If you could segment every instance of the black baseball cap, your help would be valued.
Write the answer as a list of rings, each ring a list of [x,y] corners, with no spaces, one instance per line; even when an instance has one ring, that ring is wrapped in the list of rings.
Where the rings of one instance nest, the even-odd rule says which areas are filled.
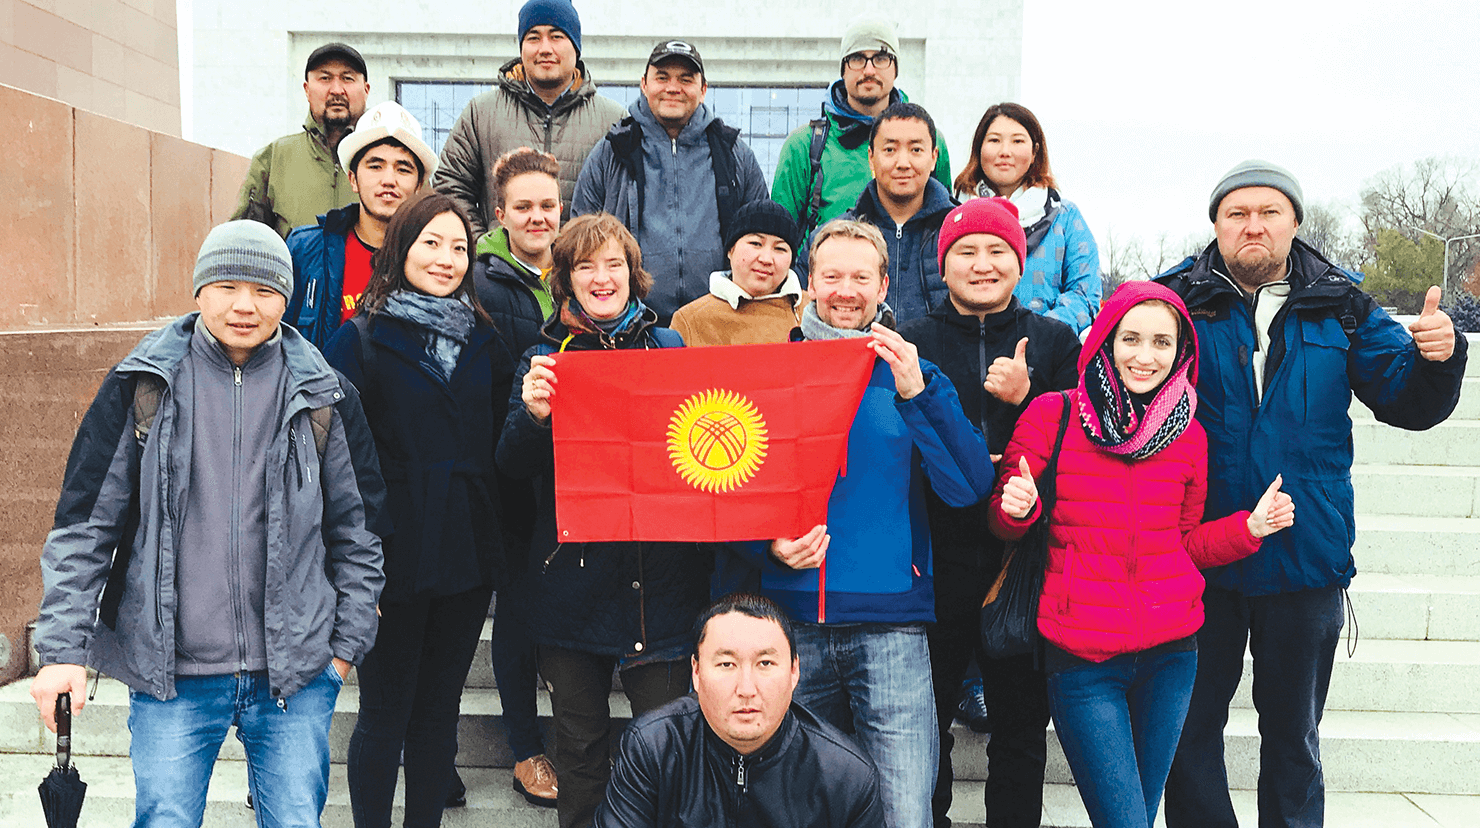
[[[681,40],[667,40],[657,44],[651,54],[647,62],[647,66],[653,66],[668,58],[679,58],[687,61],[702,75],[705,71],[700,53],[692,44]]]
[[[330,60],[339,59],[354,68],[363,76],[369,76],[364,59],[358,51],[349,45],[338,42],[332,42],[316,48],[308,58],[305,68],[305,76],[321,64]]]

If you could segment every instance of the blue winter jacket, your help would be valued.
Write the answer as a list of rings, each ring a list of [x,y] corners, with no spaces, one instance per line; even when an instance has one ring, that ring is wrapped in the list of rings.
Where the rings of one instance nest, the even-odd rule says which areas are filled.
[[[356,203],[319,216],[317,224],[298,227],[291,231],[286,240],[292,258],[294,270],[294,292],[282,319],[294,327],[322,352],[327,348],[330,339],[341,324],[346,238],[357,222],[360,205]]]
[[[846,473],[838,477],[829,500],[827,525],[831,540],[825,562],[820,569],[792,570],[769,555],[769,541],[729,545],[718,561],[713,589],[717,594],[742,589],[760,592],[780,604],[794,620],[812,623],[921,623],[935,620],[932,557],[924,487],[927,476],[933,490],[951,506],[970,506],[990,494],[994,480],[993,467],[984,438],[963,413],[953,384],[935,365],[921,359],[926,389],[908,401],[897,397],[892,369],[878,359],[849,434]]]
[[[1205,520],[1213,520],[1253,506],[1278,473],[1299,511],[1294,526],[1266,538],[1258,552],[1236,563],[1204,571],[1208,584],[1252,596],[1348,585],[1356,570],[1351,550],[1355,539],[1352,424],[1348,412],[1353,393],[1384,423],[1410,430],[1424,430],[1447,419],[1457,403],[1467,356],[1467,340],[1458,335],[1454,355],[1442,364],[1421,359],[1409,334],[1341,271],[1297,238],[1290,255],[1290,295],[1272,323],[1262,402],[1256,394],[1251,359],[1258,345],[1250,303],[1227,275],[1215,241],[1198,258],[1189,258],[1157,279],[1182,294],[1194,321],[1200,350],[1197,416],[1208,434],[1209,473]]]
[[[653,275],[653,287],[644,302],[658,314],[659,325],[666,325],[678,308],[708,293],[710,273],[728,268],[723,231],[736,210],[748,202],[769,197],[765,179],[752,150],[706,105],[700,105],[676,140],[669,138],[642,97],[630,106],[628,115],[595,145],[583,166],[572,198],[571,215],[578,216],[603,211],[613,214],[633,232],[643,252],[643,268]]]
[[[920,210],[901,227],[896,225],[879,200],[876,181],[869,181],[854,207],[841,218],[863,220],[879,228],[885,239],[888,252],[889,285],[887,298],[896,320],[901,325],[923,317],[948,299],[949,292],[940,274],[938,248],[939,232],[944,219],[957,204],[945,186],[933,178],[927,180],[925,200]]]
[[[1096,242],[1083,216],[1072,202],[1057,200],[1057,193],[1050,189],[1050,199],[1056,210],[1045,234],[1035,247],[1030,237],[1030,250],[1024,264],[1024,274],[1013,294],[1032,311],[1063,321],[1081,335],[1089,327],[1101,305],[1102,285]]]

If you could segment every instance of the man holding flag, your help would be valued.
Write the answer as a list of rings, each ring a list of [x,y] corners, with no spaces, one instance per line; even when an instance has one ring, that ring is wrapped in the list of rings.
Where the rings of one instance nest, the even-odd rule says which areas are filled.
[[[802,676],[794,698],[834,726],[851,730],[879,769],[887,824],[896,828],[926,828],[930,823],[938,744],[925,625],[934,620],[931,546],[925,515],[924,481],[945,501],[958,507],[973,504],[991,492],[994,471],[983,436],[963,415],[954,386],[934,365],[919,359],[915,347],[891,329],[892,315],[884,300],[888,289],[886,242],[876,228],[863,222],[836,220],[819,229],[811,244],[811,300],[792,338],[810,341],[865,338],[877,358],[847,440],[846,471],[836,479],[827,507],[827,520],[798,537],[732,546],[736,554],[718,563],[716,579],[719,590],[749,589],[780,603],[795,622]]]

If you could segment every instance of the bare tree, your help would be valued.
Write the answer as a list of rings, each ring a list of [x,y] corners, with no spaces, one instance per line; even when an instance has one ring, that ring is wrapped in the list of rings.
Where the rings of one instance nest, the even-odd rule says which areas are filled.
[[[1362,192],[1361,220],[1364,230],[1363,247],[1371,262],[1381,258],[1384,250],[1393,248],[1391,242],[1384,249],[1382,230],[1397,230],[1416,242],[1424,230],[1448,239],[1480,232],[1480,198],[1477,194],[1477,183],[1480,179],[1480,163],[1472,159],[1430,157],[1406,166],[1389,168],[1372,177]],[[1459,283],[1472,290],[1476,287],[1469,278],[1480,259],[1480,244],[1459,240],[1450,247],[1449,274],[1461,274]]]
[[[1128,238],[1116,236],[1112,230],[1107,232],[1099,248],[1102,270],[1103,290],[1106,296],[1124,281],[1150,280],[1169,269],[1190,255],[1195,256],[1205,247],[1208,240],[1200,234],[1192,234],[1180,239],[1174,239],[1164,232],[1149,240],[1134,236]]]
[[[1298,229],[1298,236],[1332,262],[1342,267],[1355,270],[1363,269],[1364,262],[1371,258],[1364,250],[1359,237],[1349,226],[1350,211],[1336,201],[1321,203],[1309,203],[1305,205],[1304,218]]]

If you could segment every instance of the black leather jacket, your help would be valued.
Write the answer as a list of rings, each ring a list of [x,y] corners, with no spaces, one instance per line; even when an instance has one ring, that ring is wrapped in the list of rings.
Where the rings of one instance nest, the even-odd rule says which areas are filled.
[[[870,760],[848,737],[794,702],[772,740],[753,754],[741,756],[708,727],[695,696],[686,696],[635,719],[623,735],[605,800],[596,812],[594,828],[656,828],[660,826],[710,826],[730,828],[807,826],[818,828],[883,828],[884,823],[877,774]]]

